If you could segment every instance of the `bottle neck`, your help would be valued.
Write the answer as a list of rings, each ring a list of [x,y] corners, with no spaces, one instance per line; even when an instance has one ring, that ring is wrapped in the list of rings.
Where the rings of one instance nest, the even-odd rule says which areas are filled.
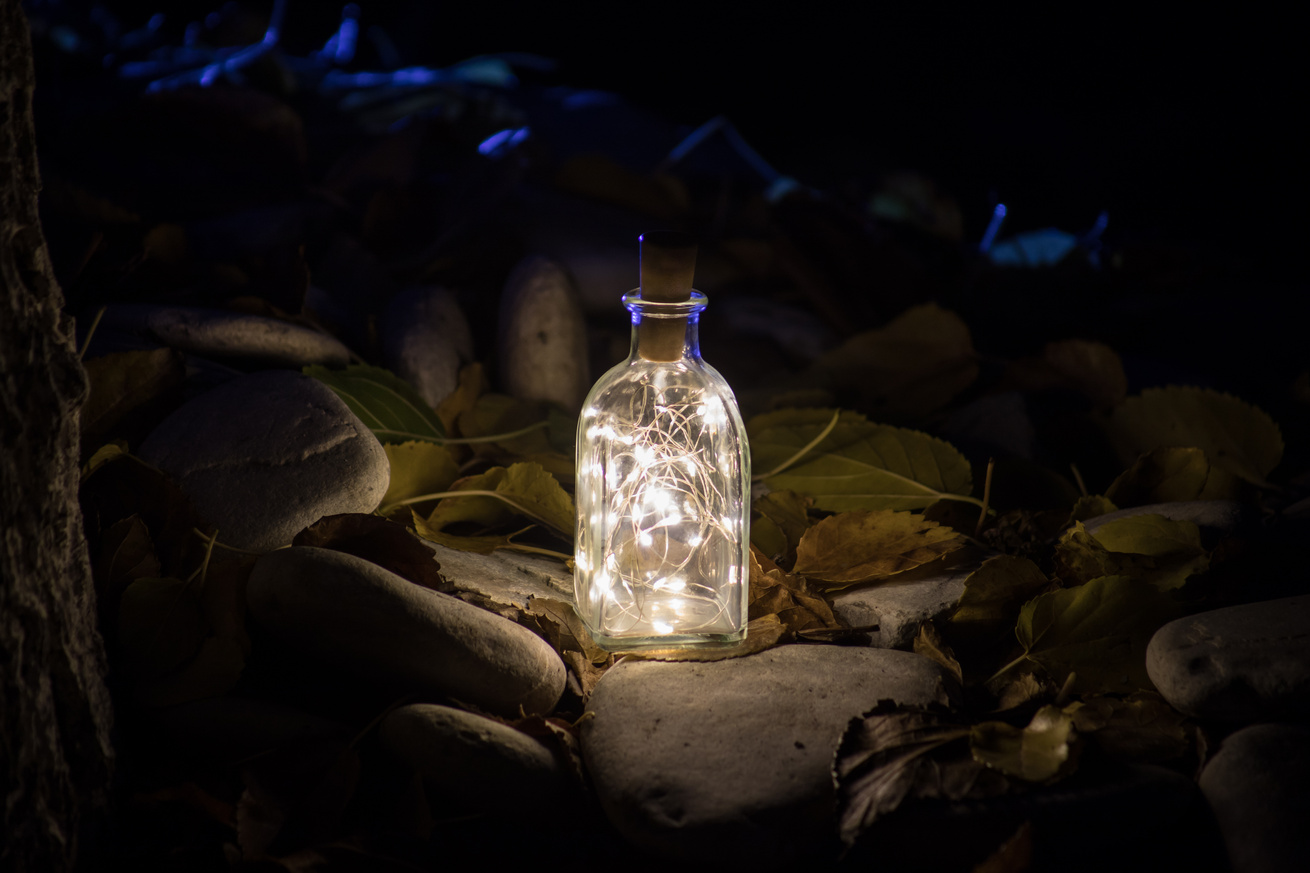
[[[630,359],[657,362],[674,362],[684,360],[700,361],[698,329],[699,315],[708,302],[703,294],[693,291],[690,300],[674,303],[645,301],[635,292],[624,297],[624,305],[631,312],[632,332],[632,343]]]

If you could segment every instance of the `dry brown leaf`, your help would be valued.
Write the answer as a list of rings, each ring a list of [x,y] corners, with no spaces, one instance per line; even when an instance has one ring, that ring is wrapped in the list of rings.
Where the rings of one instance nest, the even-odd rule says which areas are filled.
[[[908,309],[883,327],[855,335],[816,361],[812,369],[815,374],[829,382],[838,391],[858,398],[860,408],[870,411],[878,420],[915,420],[943,407],[977,379],[979,368],[968,327],[959,316],[934,304],[924,304]]]
[[[417,537],[398,523],[368,514],[342,514],[323,518],[296,535],[292,545],[325,548],[350,554],[376,564],[420,586],[449,594],[453,588],[439,572],[440,567],[430,549]]]
[[[913,643],[913,649],[915,653],[933,660],[947,670],[959,682],[963,683],[962,669],[950,646],[945,643],[936,627],[930,620],[922,623]]]
[[[837,587],[884,578],[915,568],[962,547],[967,541],[954,530],[924,519],[921,515],[906,511],[879,510],[842,513],[820,521],[806,532],[797,548],[796,573]]]
[[[461,415],[473,409],[479,397],[487,391],[488,383],[482,364],[475,362],[467,365],[460,370],[456,389],[436,406],[437,415],[442,421],[448,433],[457,433],[456,423]]]
[[[750,598],[748,618],[752,620],[774,614],[789,631],[844,627],[836,617],[829,602],[819,594],[810,590],[807,581],[802,577],[786,573],[753,546],[750,557]]]

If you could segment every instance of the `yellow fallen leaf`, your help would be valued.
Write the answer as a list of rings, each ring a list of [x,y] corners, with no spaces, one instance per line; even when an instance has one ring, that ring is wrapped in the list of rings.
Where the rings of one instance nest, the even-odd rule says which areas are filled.
[[[888,577],[917,567],[962,547],[966,540],[953,529],[925,519],[920,514],[890,510],[845,512],[822,520],[807,531],[797,547],[796,573],[837,587]]]

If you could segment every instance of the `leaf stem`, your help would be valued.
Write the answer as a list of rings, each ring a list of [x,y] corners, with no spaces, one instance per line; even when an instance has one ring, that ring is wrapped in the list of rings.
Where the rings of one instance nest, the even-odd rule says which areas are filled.
[[[1017,658],[999,669],[990,677],[985,681],[989,683],[1000,677],[1013,668],[1028,659],[1028,655],[1026,652]]]
[[[214,547],[221,548],[236,553],[259,557],[267,553],[244,549],[217,542],[216,538],[217,534],[213,534],[214,538],[211,542],[211,535],[205,533],[198,528],[193,528],[193,532],[199,537],[211,543],[208,547],[211,552]],[[208,552],[206,559],[208,561]]]
[[[772,470],[752,477],[752,482],[760,482],[769,477],[779,474],[793,465],[815,448],[830,434],[837,424],[842,410],[837,409],[828,425],[812,440],[794,454]]]
[[[426,494],[404,499],[380,508],[378,512],[384,515],[399,507],[434,500],[459,497],[471,497],[478,496],[498,499],[519,513],[535,520],[553,530],[563,533],[556,525],[501,493],[496,491],[482,490],[461,490]]]
[[[1082,476],[1076,464],[1071,462],[1070,466],[1072,474],[1082,496],[1086,496],[1089,494]]]
[[[543,429],[549,426],[549,422],[544,420],[523,428],[509,432],[473,437],[454,438],[440,437],[384,428],[371,428],[374,434],[379,436],[384,435],[396,437],[403,437],[419,441],[431,442],[442,445],[453,444],[468,444],[493,443],[522,436],[539,429]]]
[[[93,318],[78,354],[79,361],[83,360],[88,349],[92,338],[98,327],[108,307],[102,305],[97,311]]]
[[[983,497],[978,519],[973,536],[977,537],[980,535],[987,517],[988,508],[995,464],[994,458],[989,458],[985,476]]]

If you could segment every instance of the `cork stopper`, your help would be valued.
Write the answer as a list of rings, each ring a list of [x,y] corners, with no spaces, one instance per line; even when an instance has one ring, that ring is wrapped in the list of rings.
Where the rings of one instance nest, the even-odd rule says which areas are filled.
[[[688,301],[691,296],[698,246],[691,235],[672,231],[653,231],[640,236],[640,298],[654,302],[675,303]],[[679,360],[683,353],[687,328],[687,317],[666,318],[644,317],[638,327],[638,351],[645,360],[668,362]]]

